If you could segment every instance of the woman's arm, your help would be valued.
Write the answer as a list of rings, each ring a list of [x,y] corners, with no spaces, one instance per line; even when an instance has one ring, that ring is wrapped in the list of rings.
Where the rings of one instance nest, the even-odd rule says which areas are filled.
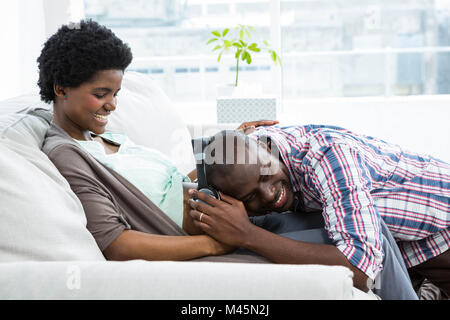
[[[103,252],[104,256],[109,260],[123,261],[137,259],[141,259],[153,261],[164,260],[178,261],[187,260],[210,255],[220,255],[225,254],[231,251],[232,247],[223,245],[207,235],[185,236],[174,236],[154,235],[132,230],[124,230]]]

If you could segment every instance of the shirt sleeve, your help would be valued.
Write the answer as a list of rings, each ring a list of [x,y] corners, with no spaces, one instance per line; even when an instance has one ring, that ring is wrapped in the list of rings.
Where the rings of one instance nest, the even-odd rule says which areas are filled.
[[[320,147],[311,159],[312,177],[322,199],[325,227],[336,246],[347,258],[350,263],[365,273],[370,279],[374,280],[377,274],[382,268],[382,262],[383,256],[380,217],[369,191],[371,186],[368,171],[360,155],[357,151],[345,144],[332,144]]]
[[[87,221],[87,228],[93,236],[102,252],[125,230],[130,229],[130,225],[120,213],[117,206],[114,202],[113,198],[106,188],[102,186],[91,166],[87,163],[76,148],[70,145],[61,145],[50,152],[48,156],[60,172],[68,182],[73,191],[79,199],[83,207]]]

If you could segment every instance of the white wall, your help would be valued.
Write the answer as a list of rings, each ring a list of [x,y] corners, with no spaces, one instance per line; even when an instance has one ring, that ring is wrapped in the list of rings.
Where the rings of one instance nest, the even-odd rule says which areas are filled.
[[[0,38],[2,49],[0,52],[0,68],[2,75],[0,78],[0,99],[11,97],[37,89],[36,82],[38,78],[36,60],[40,52],[40,47],[45,38],[45,32],[43,23],[44,19],[44,14],[41,0],[0,0]]]
[[[340,126],[355,132],[373,136],[392,143],[398,144],[406,149],[419,153],[428,154],[450,163],[450,95],[437,95],[435,96],[416,96],[384,98],[379,97],[317,99],[299,99],[295,101],[286,101],[277,118],[281,125],[324,124]],[[214,103],[206,105],[176,106],[183,115],[184,121],[190,125],[189,129],[194,137],[213,134],[220,130],[227,128],[236,128],[238,124],[224,125],[216,125],[216,111]]]
[[[351,98],[308,100],[300,100],[296,103],[285,105],[285,113],[281,115],[279,120],[284,124],[306,123],[338,125],[353,131],[380,138],[386,141],[398,144],[405,148],[418,153],[427,153],[450,163],[450,95],[437,95],[435,96],[416,96],[381,98]]]
[[[72,21],[77,21],[84,16],[82,0],[0,0],[0,41],[2,48],[0,51],[0,68],[2,75],[0,78],[0,100],[31,92],[37,92],[38,69],[36,60],[40,53],[42,46],[46,39],[58,29],[60,25]]]
[[[450,96],[410,96],[410,97],[317,99],[313,100],[303,99],[284,103],[284,109],[279,118],[282,124],[304,124],[308,123],[325,124],[333,124],[399,144],[414,151],[431,154],[450,163]],[[38,73],[36,60],[46,39],[58,29],[60,25],[72,21],[79,21],[84,15],[83,0],[0,0],[0,39],[2,47],[0,51],[0,100],[31,92],[37,92]],[[192,108],[183,107],[180,111],[187,123],[215,123],[216,118],[214,104],[204,107],[197,105]]]

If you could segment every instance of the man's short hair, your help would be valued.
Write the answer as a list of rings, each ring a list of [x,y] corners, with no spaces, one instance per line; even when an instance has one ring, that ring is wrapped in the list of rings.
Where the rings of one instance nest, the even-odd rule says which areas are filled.
[[[218,175],[226,175],[230,173],[232,169],[239,165],[258,164],[259,158],[258,152],[249,152],[252,150],[258,150],[258,141],[236,130],[224,130],[211,137],[210,143],[205,148],[205,170],[206,178],[209,184],[214,187],[218,187],[214,183],[214,178]],[[264,139],[262,136],[261,140],[264,144]]]
[[[224,175],[229,173],[233,169],[235,164],[244,164],[249,162],[249,155],[248,150],[251,143],[257,143],[254,140],[236,130],[224,130],[211,137],[210,143],[206,146],[204,151],[205,155],[205,167],[206,177],[209,183],[214,186],[213,180],[215,175]]]

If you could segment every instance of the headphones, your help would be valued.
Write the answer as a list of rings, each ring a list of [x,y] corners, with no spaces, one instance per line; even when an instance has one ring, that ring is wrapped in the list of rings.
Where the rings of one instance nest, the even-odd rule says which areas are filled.
[[[218,191],[212,187],[208,185],[206,176],[205,153],[205,149],[212,141],[214,137],[201,137],[191,140],[193,149],[194,157],[196,162],[197,178],[198,186],[197,191],[207,194],[215,198],[220,200],[220,195]],[[205,203],[200,200],[195,200],[203,203]]]

